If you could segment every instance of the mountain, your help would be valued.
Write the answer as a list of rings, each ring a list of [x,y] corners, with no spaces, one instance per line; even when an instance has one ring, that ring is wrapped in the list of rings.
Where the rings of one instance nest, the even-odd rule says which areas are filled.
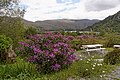
[[[115,14],[110,16],[109,16],[103,20],[97,23],[93,24],[93,25],[86,28],[85,30],[89,30],[98,31],[109,31],[116,32],[120,32],[120,11]]]
[[[79,20],[67,19],[57,19],[55,20],[51,20],[39,21],[33,22],[25,20],[24,21],[25,24],[27,25],[31,25],[36,27],[41,30],[79,30],[84,29],[89,26],[93,25],[93,24],[98,22],[101,20],[93,19],[95,20],[83,19]]]

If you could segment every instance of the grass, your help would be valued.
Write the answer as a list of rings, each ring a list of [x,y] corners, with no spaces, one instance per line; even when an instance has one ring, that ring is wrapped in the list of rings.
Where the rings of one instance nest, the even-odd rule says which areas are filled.
[[[29,77],[33,75],[33,77],[35,73],[36,74],[35,66],[34,65],[24,61],[25,60],[23,60],[19,58],[17,58],[15,63],[13,64],[8,64],[0,65],[0,78],[3,79],[16,78],[20,78],[21,76],[24,77]]]
[[[59,72],[54,73],[46,75],[44,75],[40,78],[35,79],[38,80],[49,80],[47,79],[52,80],[67,80],[68,78],[72,78],[76,80],[80,80],[80,78],[87,78],[85,79],[90,78],[96,78],[97,79],[102,77],[100,76],[105,77],[104,74],[106,74],[110,72],[111,72],[112,69],[114,69],[114,66],[102,64],[103,65],[99,66],[96,64],[96,66],[95,66],[93,71],[92,66],[93,68],[92,63],[87,63],[87,59],[86,61],[80,61],[73,64],[70,68],[63,70],[62,70]],[[87,69],[89,70],[86,70]],[[104,71],[106,72],[103,72]]]
[[[106,48],[107,52],[108,50],[109,52],[115,50],[112,48]]]
[[[54,72],[50,74],[40,74],[36,71],[35,66],[36,65],[27,62],[23,60],[18,57],[17,59],[16,57],[16,62],[13,64],[1,64],[0,67],[0,79],[5,80],[3,79],[10,80],[66,80],[70,78],[77,80],[80,80],[80,78],[84,78],[88,79],[88,78],[92,80],[96,80],[97,79],[107,77],[105,76],[117,67],[115,66],[119,66],[118,64],[116,65],[109,65],[105,64],[102,62],[95,61],[95,59],[101,59],[105,56],[97,53],[91,53],[91,56],[88,55],[84,53],[81,53],[81,51],[78,51],[77,54],[80,58],[80,61],[76,62],[70,66],[69,67],[68,69],[63,69],[57,72]],[[81,61],[81,59],[81,58],[85,58],[83,59]],[[112,50],[111,48],[110,50]],[[79,55],[81,55],[80,57]]]
[[[81,78],[101,78],[101,76],[103,76],[108,73],[113,69],[115,68],[115,66],[107,65],[100,62],[96,62],[92,59],[94,58],[88,58],[85,60],[81,60],[77,62],[76,62],[69,67],[68,69],[64,69],[58,72],[54,72],[50,74],[41,74],[37,73],[36,69],[35,71],[35,65],[33,64],[29,64],[31,63],[26,62],[19,58],[17,58],[16,61],[16,63],[12,64],[0,65],[0,78],[3,79],[16,80],[14,79],[23,80],[67,80],[69,78],[73,78],[77,80],[79,80]],[[102,64],[103,65],[98,65],[98,64]],[[102,72],[105,71],[104,73]]]

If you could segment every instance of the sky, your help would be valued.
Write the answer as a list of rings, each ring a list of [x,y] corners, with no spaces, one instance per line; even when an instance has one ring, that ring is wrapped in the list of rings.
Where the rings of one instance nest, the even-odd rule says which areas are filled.
[[[21,0],[21,3],[19,3],[23,6],[22,7],[26,9],[26,12],[24,16],[24,19],[31,21],[44,20],[61,19],[99,19],[101,20],[109,16],[110,15],[112,15],[118,12],[119,10],[120,12],[120,0]]]

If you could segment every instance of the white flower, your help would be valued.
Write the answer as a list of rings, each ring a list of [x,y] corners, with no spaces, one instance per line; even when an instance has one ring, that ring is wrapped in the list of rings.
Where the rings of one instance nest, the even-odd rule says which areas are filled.
[[[90,59],[87,60],[90,61]]]
[[[105,71],[102,71],[102,73],[105,73]]]
[[[102,75],[99,76],[102,77]]]
[[[92,66],[95,67],[95,65]]]
[[[98,66],[102,66],[102,64],[97,64]]]
[[[100,66],[100,64],[96,64],[99,66]]]
[[[87,68],[86,71],[88,70]]]
[[[82,56],[80,55],[79,55],[80,57]]]
[[[93,67],[92,69],[94,69]]]
[[[84,59],[79,59],[82,60]]]
[[[88,60],[87,63],[89,63]]]

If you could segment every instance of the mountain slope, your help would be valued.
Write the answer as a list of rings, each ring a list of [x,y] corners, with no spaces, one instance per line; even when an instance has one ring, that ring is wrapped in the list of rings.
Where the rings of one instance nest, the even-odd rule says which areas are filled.
[[[100,21],[98,20],[90,20],[86,19],[78,20],[64,19],[60,19],[56,20],[50,20],[40,21],[32,22],[25,20],[24,21],[25,24],[27,25],[31,25],[36,27],[41,30],[79,30],[84,29],[89,26],[93,25],[95,23]]]
[[[89,30],[98,31],[108,31],[106,32],[111,31],[116,32],[120,32],[120,11],[118,12],[117,13],[113,15],[108,17],[101,21],[92,25],[92,26],[87,27],[85,30]]]

